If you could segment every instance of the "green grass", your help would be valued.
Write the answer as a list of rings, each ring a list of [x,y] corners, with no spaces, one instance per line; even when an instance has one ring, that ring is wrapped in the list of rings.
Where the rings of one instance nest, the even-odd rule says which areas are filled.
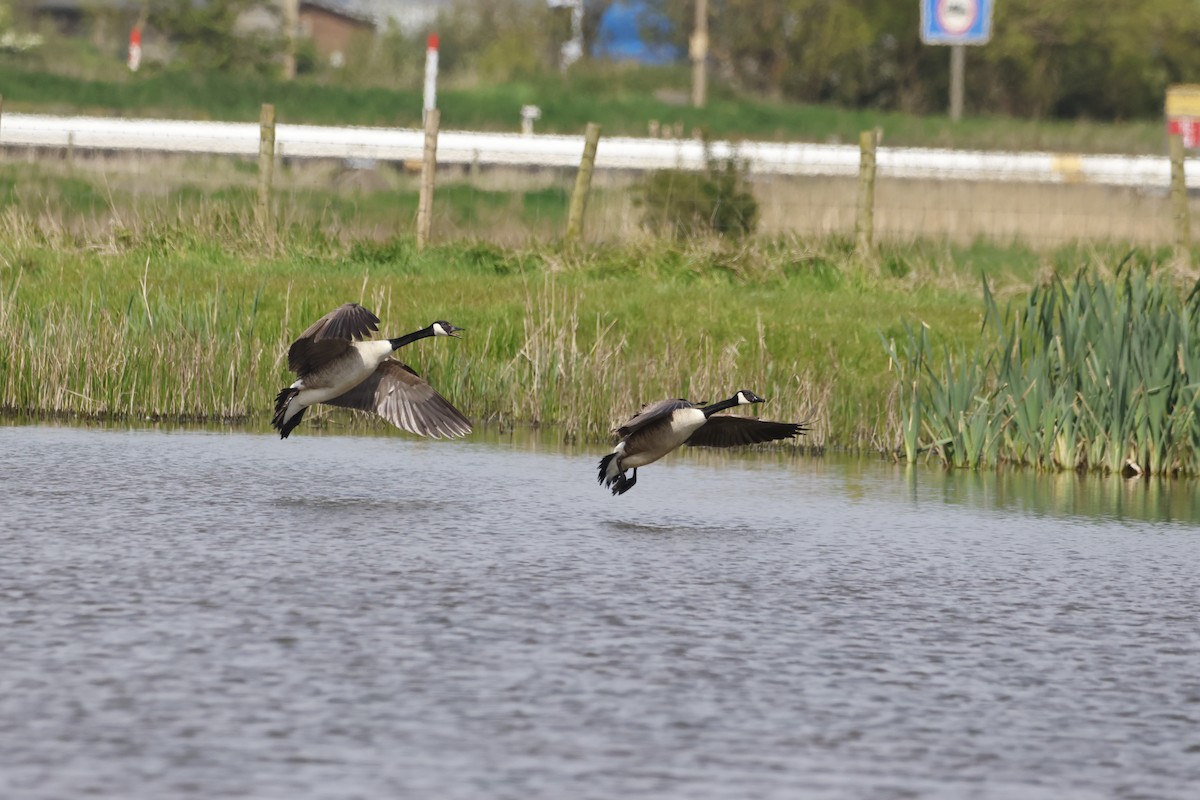
[[[274,392],[291,380],[283,359],[289,342],[311,321],[343,301],[360,301],[378,313],[393,336],[442,317],[469,329],[463,341],[423,343],[402,355],[478,421],[556,425],[572,438],[599,439],[643,402],[673,395],[708,400],[747,387],[769,398],[761,413],[770,418],[813,421],[812,446],[890,451],[900,431],[895,378],[878,336],[897,336],[906,317],[928,324],[934,343],[974,342],[984,317],[978,278],[985,270],[998,292],[1019,296],[1057,256],[978,245],[962,249],[927,242],[882,247],[879,264],[860,264],[844,240],[754,240],[737,245],[707,239],[681,245],[648,241],[579,249],[550,242],[512,248],[468,239],[417,251],[409,236],[346,239],[299,212],[264,241],[245,208],[208,199],[195,208],[172,205],[149,215],[124,214],[121,227],[89,227],[12,205],[0,212],[0,405],[12,411],[59,415],[183,419],[231,419],[266,425]]]
[[[666,125],[682,124],[686,136],[700,128],[719,138],[854,143],[863,129],[882,128],[884,146],[906,146],[1160,154],[1165,148],[1161,120],[1102,123],[1023,120],[993,117],[966,118],[955,124],[943,117],[783,103],[745,97],[717,87],[705,110],[667,100],[659,89],[671,90],[678,96],[686,85],[686,72],[676,68],[625,68],[587,64],[565,76],[554,74],[497,85],[440,88],[438,96],[443,128],[514,132],[520,127],[519,107],[530,102],[542,108],[538,132],[580,134],[588,121],[601,123],[605,136],[646,136],[651,120]],[[286,82],[255,78],[173,72],[141,73],[116,80],[86,79],[55,74],[32,67],[27,60],[0,56],[0,82],[7,111],[163,117],[257,122],[261,103],[274,103],[281,123],[420,127],[422,102],[420,85],[389,89],[328,86],[309,81]]]

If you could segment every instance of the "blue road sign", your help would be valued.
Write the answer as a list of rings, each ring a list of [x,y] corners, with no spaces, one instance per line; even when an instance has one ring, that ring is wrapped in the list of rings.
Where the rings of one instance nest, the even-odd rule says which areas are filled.
[[[921,0],[921,41],[927,44],[978,45],[986,43],[990,37],[993,0]]]

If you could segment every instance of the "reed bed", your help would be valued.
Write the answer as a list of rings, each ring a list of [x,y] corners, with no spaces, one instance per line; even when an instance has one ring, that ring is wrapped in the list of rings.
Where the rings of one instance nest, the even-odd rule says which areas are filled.
[[[898,374],[899,450],[910,462],[927,453],[954,467],[975,468],[1005,464],[1029,465],[1040,470],[1095,471],[1128,475],[1195,475],[1200,473],[1200,282],[1186,281],[1130,255],[1110,277],[1082,269],[1069,281],[1055,273],[1021,300],[1009,301],[1002,310],[986,279],[983,285],[984,318],[981,337],[972,350],[963,344],[943,347],[939,359],[926,326],[905,324],[902,342],[884,341]]]

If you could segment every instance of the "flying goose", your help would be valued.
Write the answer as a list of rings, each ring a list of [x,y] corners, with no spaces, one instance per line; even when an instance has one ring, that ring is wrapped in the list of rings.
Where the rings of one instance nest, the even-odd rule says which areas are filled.
[[[301,334],[288,350],[288,366],[300,378],[278,394],[272,423],[284,439],[299,424],[307,407],[319,403],[345,407],[377,414],[398,427],[413,433],[434,438],[461,436],[471,432],[471,422],[411,368],[390,356],[393,351],[420,339],[436,336],[454,336],[461,329],[441,319],[424,328],[394,339],[364,340],[369,333],[378,331],[379,317],[356,303],[347,303],[325,315]]]
[[[741,390],[728,399],[707,405],[682,399],[668,399],[649,404],[616,431],[621,438],[612,452],[600,459],[598,480],[616,495],[625,493],[636,484],[638,467],[648,465],[683,445],[715,447],[729,447],[759,443],[796,436],[807,432],[806,423],[783,423],[736,416],[715,416],[716,412],[736,406],[764,402],[762,398],[748,390]],[[632,477],[626,477],[625,471],[633,469]]]

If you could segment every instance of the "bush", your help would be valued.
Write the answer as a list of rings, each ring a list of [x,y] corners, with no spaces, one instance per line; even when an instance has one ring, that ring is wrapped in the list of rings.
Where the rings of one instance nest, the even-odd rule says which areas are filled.
[[[706,168],[701,172],[673,169],[655,171],[640,185],[637,202],[643,209],[643,224],[652,232],[680,239],[707,233],[740,238],[755,231],[759,215],[758,203],[745,185],[746,165],[734,158],[714,161],[706,146]]]

